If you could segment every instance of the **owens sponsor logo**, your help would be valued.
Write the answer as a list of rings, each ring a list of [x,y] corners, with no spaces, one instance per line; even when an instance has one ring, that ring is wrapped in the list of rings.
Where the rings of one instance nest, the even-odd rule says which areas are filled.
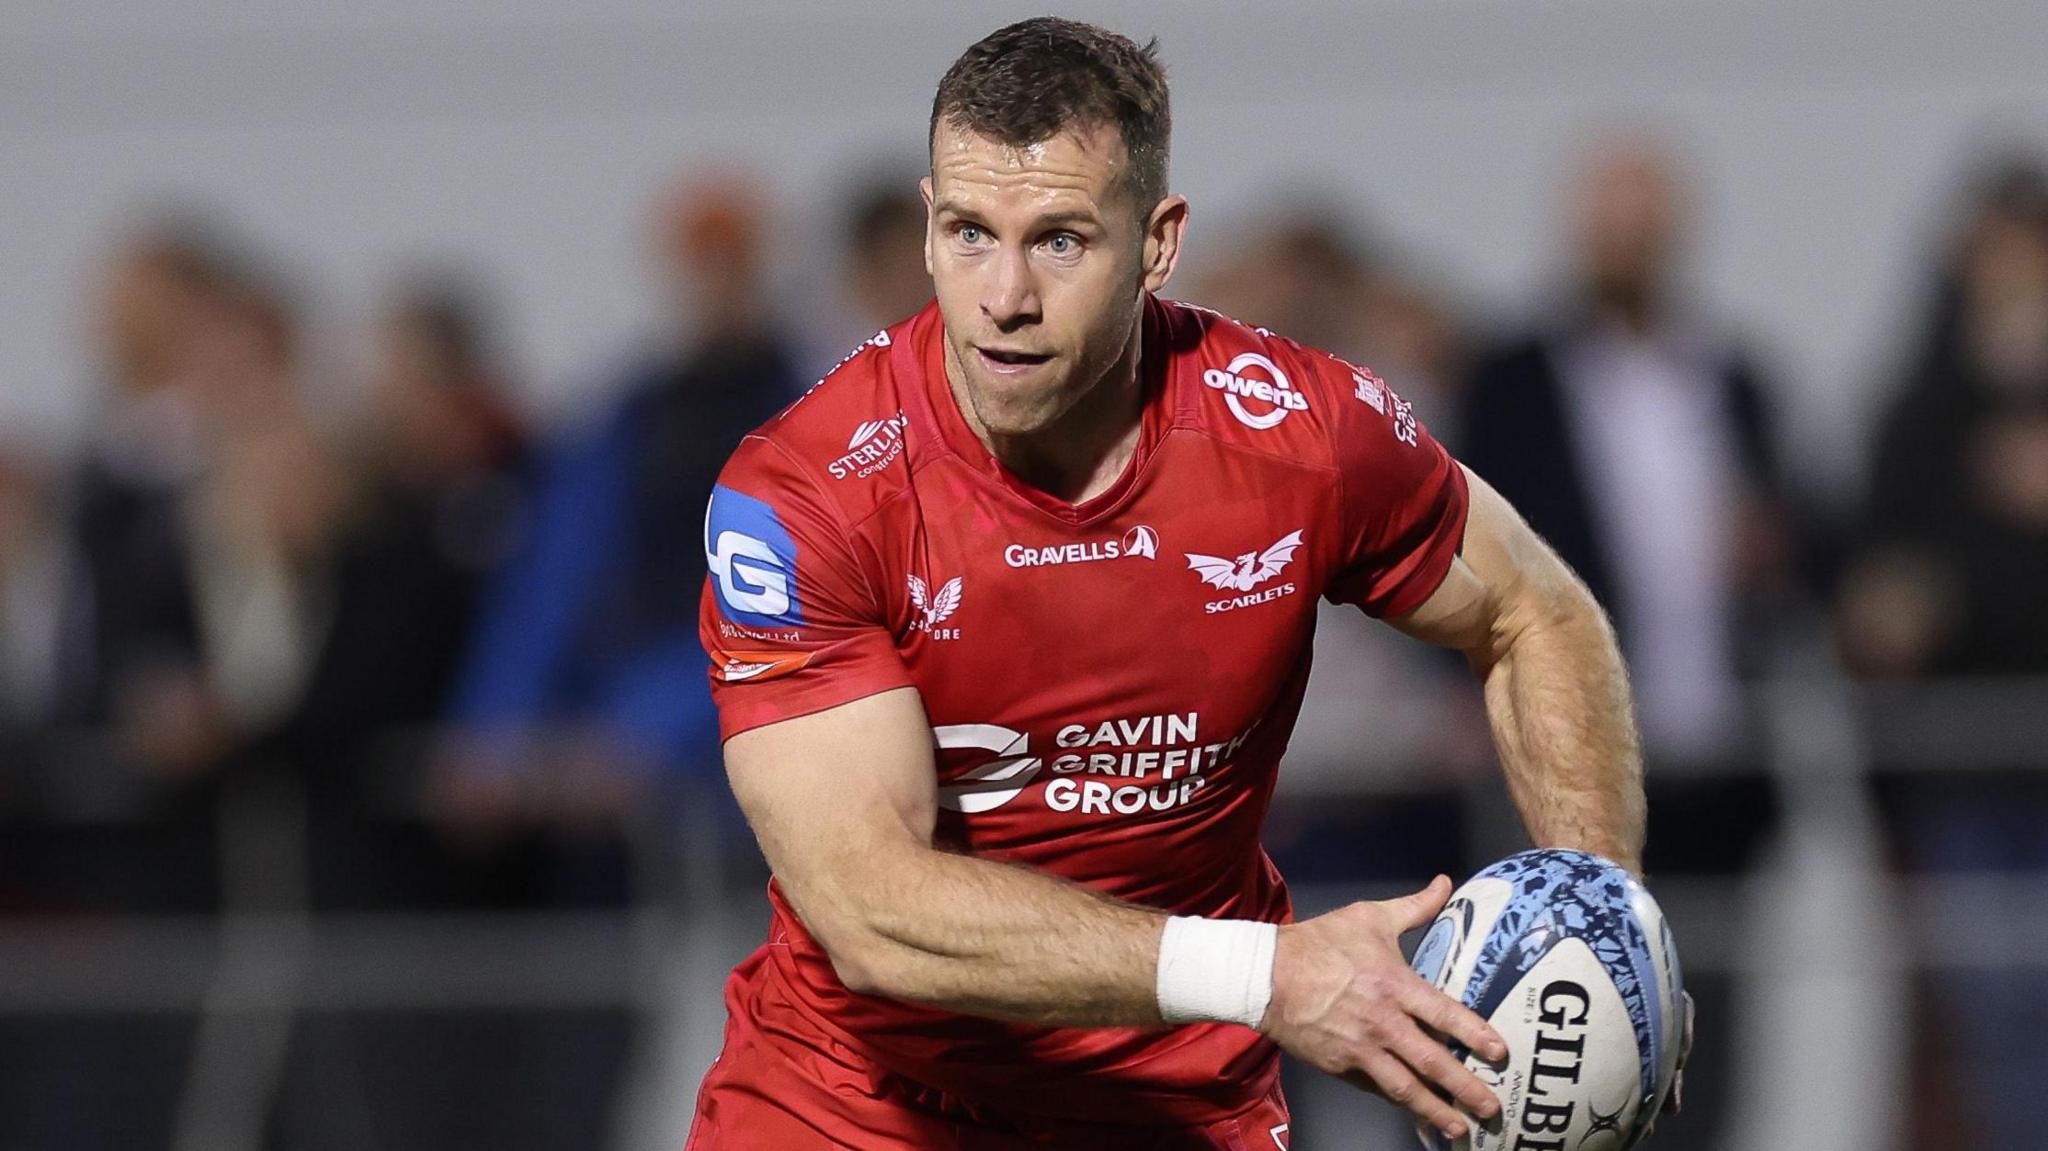
[[[1224,369],[1206,369],[1202,377],[1205,385],[1224,394],[1226,404],[1234,417],[1247,426],[1259,430],[1267,430],[1279,426],[1292,412],[1309,410],[1308,398],[1292,387],[1285,373],[1268,357],[1253,351],[1237,355]],[[1255,370],[1261,375],[1248,375]]]

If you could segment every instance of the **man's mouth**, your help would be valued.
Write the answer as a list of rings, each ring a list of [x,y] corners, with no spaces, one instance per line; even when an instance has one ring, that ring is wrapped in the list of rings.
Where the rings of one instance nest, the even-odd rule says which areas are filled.
[[[1021,350],[984,347],[977,346],[977,350],[985,366],[998,373],[1017,373],[1047,362],[1054,357],[1049,353],[1040,353]]]

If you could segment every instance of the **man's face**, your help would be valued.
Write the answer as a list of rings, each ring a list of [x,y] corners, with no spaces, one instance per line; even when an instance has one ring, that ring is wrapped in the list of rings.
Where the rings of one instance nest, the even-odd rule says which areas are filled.
[[[942,122],[933,141],[933,175],[922,185],[930,211],[926,237],[926,259],[943,317],[949,352],[979,424],[995,435],[1027,435],[1051,425],[1103,378],[1128,345],[1145,289],[1163,286],[1177,247],[1182,202],[1170,197],[1146,215],[1131,200],[1126,152],[1115,128],[1073,129],[1031,146],[1013,147]]]
[[[1648,144],[1613,144],[1595,156],[1578,177],[1575,208],[1581,272],[1601,294],[1635,298],[1653,294],[1663,287],[1676,254],[1681,211],[1678,179],[1669,160]]]

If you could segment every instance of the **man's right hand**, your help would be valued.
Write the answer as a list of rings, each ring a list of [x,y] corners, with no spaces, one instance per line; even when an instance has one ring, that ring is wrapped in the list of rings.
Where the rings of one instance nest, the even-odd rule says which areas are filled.
[[[1410,1109],[1417,1118],[1454,1139],[1465,1133],[1465,1123],[1446,1096],[1483,1121],[1500,1111],[1494,1091],[1449,1053],[1443,1037],[1452,1038],[1490,1062],[1507,1058],[1506,1044],[1482,1018],[1413,973],[1398,947],[1399,935],[1431,922],[1453,890],[1449,879],[1439,875],[1426,889],[1394,900],[1355,903],[1314,919],[1280,927],[1276,946],[1272,995],[1261,1030],[1295,1057]]]

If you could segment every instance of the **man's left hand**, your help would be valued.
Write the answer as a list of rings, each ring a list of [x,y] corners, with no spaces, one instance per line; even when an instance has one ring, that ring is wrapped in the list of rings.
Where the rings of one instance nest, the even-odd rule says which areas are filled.
[[[1659,1115],[1677,1115],[1682,1109],[1683,1076],[1693,1043],[1694,1033],[1695,1003],[1689,992],[1682,992],[1684,1016],[1680,1050],[1673,1083]],[[1644,1134],[1646,1138],[1655,1131],[1655,1120]]]

